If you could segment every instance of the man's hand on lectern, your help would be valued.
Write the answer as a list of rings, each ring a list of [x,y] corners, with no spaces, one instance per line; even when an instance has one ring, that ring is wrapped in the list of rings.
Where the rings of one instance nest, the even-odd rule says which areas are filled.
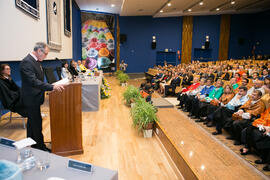
[[[53,90],[56,91],[62,92],[64,89],[64,85],[53,85]]]

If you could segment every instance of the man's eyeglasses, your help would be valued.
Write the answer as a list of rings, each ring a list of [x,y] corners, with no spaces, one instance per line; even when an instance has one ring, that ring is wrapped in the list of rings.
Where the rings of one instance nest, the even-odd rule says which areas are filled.
[[[48,51],[46,54],[45,50],[41,49],[40,49],[42,53],[45,53],[43,54],[47,56],[48,55]]]

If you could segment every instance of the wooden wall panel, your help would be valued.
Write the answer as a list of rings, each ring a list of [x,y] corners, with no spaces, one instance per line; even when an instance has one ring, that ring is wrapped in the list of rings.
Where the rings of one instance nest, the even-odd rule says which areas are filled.
[[[221,16],[220,31],[219,48],[219,60],[227,60],[228,58],[229,44],[230,32],[231,16],[229,15],[223,15]]]
[[[191,62],[192,48],[192,43],[193,25],[193,17],[191,16],[185,16],[183,17],[182,34],[182,48],[181,63],[187,63]]]

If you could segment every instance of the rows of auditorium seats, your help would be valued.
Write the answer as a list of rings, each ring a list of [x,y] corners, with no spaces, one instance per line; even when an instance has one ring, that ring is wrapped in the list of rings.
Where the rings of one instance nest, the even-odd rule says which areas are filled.
[[[179,101],[178,108],[183,111],[188,112],[188,116],[196,122],[202,123],[206,126],[211,127],[216,130],[211,134],[216,135],[222,134],[225,130],[230,135],[226,138],[233,141],[234,145],[244,147],[239,149],[242,155],[253,153],[258,155],[260,159],[254,162],[258,164],[266,164],[263,169],[270,172],[270,104],[270,60],[227,60],[221,61],[202,63],[195,61],[189,64],[180,64],[176,66],[169,65],[165,63],[164,66],[156,66],[147,72],[153,76],[148,81],[152,88],[158,92],[163,96],[176,96]],[[180,78],[180,82],[175,80]]]

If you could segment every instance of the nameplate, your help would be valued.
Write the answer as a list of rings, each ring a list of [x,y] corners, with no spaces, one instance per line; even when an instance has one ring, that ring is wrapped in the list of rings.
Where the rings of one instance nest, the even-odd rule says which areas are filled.
[[[15,148],[15,146],[13,144],[15,141],[5,138],[1,137],[0,140],[0,145],[7,146],[8,147]]]
[[[68,167],[74,169],[89,173],[93,172],[92,171],[92,165],[90,164],[77,161],[73,160],[69,160],[68,163]]]

